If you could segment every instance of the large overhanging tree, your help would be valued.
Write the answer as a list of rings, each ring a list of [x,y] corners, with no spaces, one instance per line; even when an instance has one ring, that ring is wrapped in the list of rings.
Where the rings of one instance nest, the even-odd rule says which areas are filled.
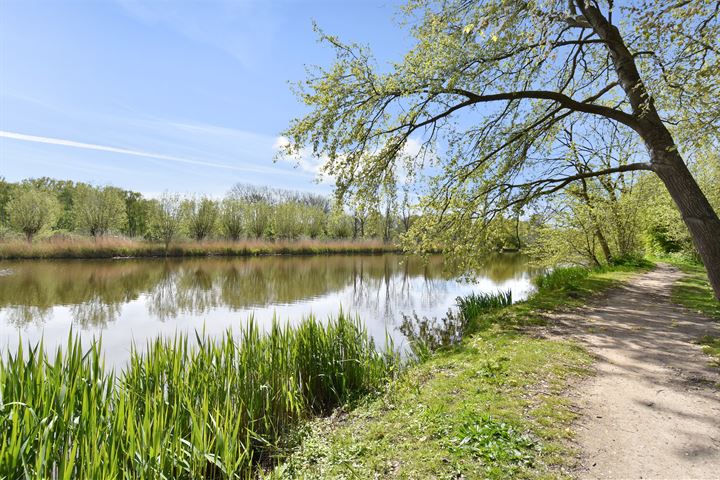
[[[403,11],[416,43],[400,63],[380,68],[367,49],[321,33],[336,51],[336,62],[329,68],[312,70],[298,92],[311,111],[288,127],[285,153],[298,156],[310,146],[314,155],[325,160],[324,172],[335,177],[338,195],[354,194],[360,197],[378,190],[401,163],[407,173],[424,172],[420,200],[424,215],[408,235],[421,247],[438,242],[459,257],[469,257],[480,248],[484,233],[495,217],[519,209],[584,178],[615,176],[631,171],[650,170],[662,180],[681,213],[707,270],[716,295],[720,298],[720,221],[686,165],[697,147],[720,144],[720,67],[718,60],[720,2],[708,0],[654,0],[623,2],[587,0],[411,0]],[[603,128],[632,132],[648,153],[638,156],[619,155],[615,163],[591,165],[579,172],[571,160],[573,146],[557,139],[572,124],[576,136]]]

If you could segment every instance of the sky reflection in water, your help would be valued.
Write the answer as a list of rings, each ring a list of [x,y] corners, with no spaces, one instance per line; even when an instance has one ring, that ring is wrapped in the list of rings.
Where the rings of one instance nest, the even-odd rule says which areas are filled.
[[[0,347],[14,351],[20,338],[33,344],[42,337],[50,348],[64,344],[71,329],[87,340],[101,335],[109,364],[122,364],[127,358],[133,341],[139,346],[158,335],[172,336],[176,332],[191,332],[204,329],[208,335],[217,335],[232,327],[236,329],[252,315],[262,325],[269,325],[273,317],[292,323],[311,313],[322,319],[336,314],[340,308],[360,316],[379,343],[384,343],[386,329],[398,345],[404,341],[397,328],[404,314],[416,313],[421,316],[440,317],[455,303],[455,298],[473,291],[486,292],[511,289],[515,300],[524,299],[532,289],[530,279],[536,273],[519,255],[498,255],[489,259],[486,267],[470,282],[458,279],[458,273],[445,265],[442,256],[433,256],[426,260],[396,255],[329,256],[233,258],[37,261],[0,262]]]

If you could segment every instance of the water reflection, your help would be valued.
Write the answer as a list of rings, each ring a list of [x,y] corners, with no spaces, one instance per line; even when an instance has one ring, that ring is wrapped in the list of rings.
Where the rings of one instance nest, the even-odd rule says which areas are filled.
[[[491,258],[473,282],[458,281],[459,272],[447,266],[440,255],[424,259],[391,255],[365,256],[338,256],[230,258],[89,260],[1,262],[0,268],[8,274],[0,275],[0,339],[12,345],[12,330],[22,329],[24,337],[65,337],[70,328],[110,332],[128,340],[180,329],[207,328],[224,328],[253,314],[260,320],[277,315],[290,321],[311,311],[319,316],[337,312],[338,306],[359,314],[367,323],[377,324],[376,333],[383,331],[387,325],[398,325],[404,314],[417,313],[425,315],[443,314],[458,295],[474,290],[514,289],[514,298],[522,298],[530,290],[529,279],[534,273],[520,255],[501,255]]]

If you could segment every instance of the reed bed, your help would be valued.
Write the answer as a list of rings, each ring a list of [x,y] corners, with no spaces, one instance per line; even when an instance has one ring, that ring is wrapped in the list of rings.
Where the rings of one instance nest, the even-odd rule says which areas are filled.
[[[212,256],[247,256],[281,254],[294,255],[327,254],[372,254],[401,251],[396,245],[370,240],[359,241],[313,240],[279,241],[245,240],[234,242],[226,241],[185,242],[173,243],[166,249],[163,244],[120,238],[108,238],[95,241],[87,238],[79,238],[68,236],[57,238],[50,238],[30,243],[20,240],[11,240],[0,242],[0,259],[62,259],[85,258],[142,257],[189,257]]]
[[[50,355],[41,343],[0,359],[0,478],[16,479],[25,478],[144,478],[211,479],[252,478],[260,465],[271,465],[284,437],[303,419],[328,412],[358,396],[380,390],[395,373],[401,363],[390,342],[381,353],[358,320],[341,313],[324,324],[310,316],[294,327],[274,322],[269,332],[263,334],[252,319],[236,338],[229,330],[221,339],[182,335],[169,339],[157,339],[147,345],[145,353],[132,352],[129,364],[118,374],[104,368],[100,340],[84,351],[77,337],[70,336],[66,347]]]
[[[403,320],[400,326],[400,331],[407,337],[411,351],[416,359],[424,361],[437,351],[450,349],[461,343],[463,339],[477,331],[484,315],[508,306],[512,304],[512,294],[510,290],[491,293],[472,293],[468,295],[456,298],[457,312],[450,309],[442,319],[421,317],[416,314],[403,316]]]
[[[457,297],[456,302],[461,316],[469,321],[475,319],[488,312],[512,305],[512,290],[500,291],[493,293],[472,293],[463,297]]]

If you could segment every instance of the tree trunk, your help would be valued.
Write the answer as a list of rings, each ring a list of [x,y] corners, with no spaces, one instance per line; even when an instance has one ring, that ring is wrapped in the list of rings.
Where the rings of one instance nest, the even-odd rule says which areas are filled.
[[[652,97],[645,86],[637,68],[634,57],[630,52],[617,27],[611,24],[595,5],[583,0],[574,0],[577,7],[600,38],[606,42],[606,47],[614,65],[621,86],[625,92],[632,108],[637,123],[631,126],[643,139],[650,154],[652,170],[660,177],[677,206],[685,223],[689,230],[695,246],[704,264],[716,298],[720,301],[720,221],[680,155],[672,135],[663,122],[657,111]]]
[[[612,258],[612,254],[606,239],[600,227],[596,225],[596,231],[595,233],[601,246],[605,259],[608,264],[611,264],[613,260]]]
[[[716,299],[720,301],[720,220],[678,153],[676,151],[668,153],[662,152],[656,155],[666,157],[664,162],[660,163],[653,162],[653,169],[663,182],[677,206],[686,225],[690,232],[695,246],[705,266],[710,283],[714,291]]]
[[[595,231],[595,235],[600,243],[607,264],[612,264],[612,254],[609,245],[605,236],[603,233],[597,218],[594,212],[594,207],[588,193],[587,183],[585,179],[582,179],[582,185],[583,189],[581,194],[582,198],[589,210],[589,215]],[[578,173],[583,173],[582,169],[578,168]],[[595,257],[594,259],[600,267],[600,264]]]

